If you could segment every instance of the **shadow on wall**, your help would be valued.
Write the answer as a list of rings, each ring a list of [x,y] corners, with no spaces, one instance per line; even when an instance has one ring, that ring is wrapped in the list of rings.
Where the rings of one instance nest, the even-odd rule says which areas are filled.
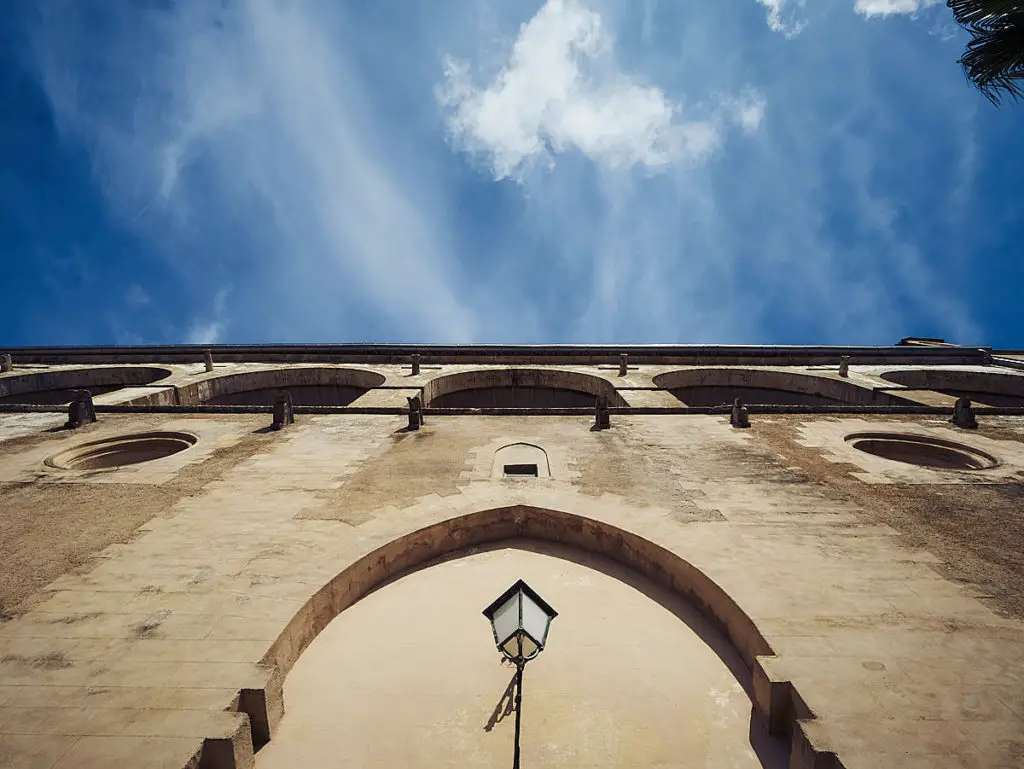
[[[62,405],[70,402],[72,398],[71,391],[80,389],[89,391],[94,397],[129,387],[148,385],[161,380],[171,375],[171,371],[162,368],[129,366],[74,369],[4,377],[0,379],[0,403],[47,405]]]
[[[184,405],[204,403],[215,405],[272,405],[279,390],[285,389],[291,394],[294,405],[311,406],[346,406],[371,389],[382,385],[386,378],[374,372],[348,368],[309,367],[272,369],[207,378],[180,389],[180,402]]]
[[[931,390],[955,397],[968,397],[971,401],[988,406],[1024,406],[1024,375],[1005,373],[994,373],[949,369],[913,369],[885,373],[881,375],[882,379],[911,388]]]
[[[494,407],[521,408],[593,408],[597,397],[605,397],[613,407],[627,405],[612,383],[600,377],[583,373],[553,369],[499,369],[470,371],[435,377],[424,386],[424,405],[436,408],[471,408]]]
[[[634,571],[606,558],[558,543],[524,540],[507,540],[440,557],[419,568],[424,568],[471,555],[505,549],[516,549],[548,556],[571,562],[604,574],[627,585],[668,611],[684,624],[708,646],[729,670],[752,701],[754,696],[751,672],[746,666],[733,646],[695,607],[676,594]],[[785,769],[789,766],[790,748],[784,740],[770,735],[751,707],[748,740],[763,769]],[[515,674],[499,699],[483,730],[490,731],[505,718],[514,713],[513,705]],[[615,617],[609,617],[608,622],[615,622]]]
[[[653,377],[654,385],[668,390],[686,406],[717,406],[730,404],[739,397],[747,405],[881,405],[914,405],[910,401],[882,392],[877,392],[850,382],[827,377],[781,371],[734,368],[703,368],[669,372]]]

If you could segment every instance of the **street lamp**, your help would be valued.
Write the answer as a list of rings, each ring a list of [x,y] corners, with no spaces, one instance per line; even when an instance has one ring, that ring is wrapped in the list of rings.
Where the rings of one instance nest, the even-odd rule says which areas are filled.
[[[537,656],[544,647],[552,620],[558,613],[521,579],[520,579],[484,610],[483,614],[491,623],[494,639],[498,650],[516,665],[515,726],[515,736],[513,769],[519,769],[522,684],[523,672],[526,662]]]

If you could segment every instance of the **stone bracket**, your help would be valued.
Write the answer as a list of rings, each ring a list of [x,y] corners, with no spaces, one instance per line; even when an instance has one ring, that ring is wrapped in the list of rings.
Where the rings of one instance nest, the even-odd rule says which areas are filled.
[[[66,426],[70,428],[76,428],[85,423],[97,422],[96,412],[91,393],[87,390],[74,390],[72,393],[72,399],[68,406],[68,421]]]
[[[271,430],[279,430],[288,425],[294,424],[294,408],[291,393],[286,390],[282,390],[277,393],[273,409],[273,421],[271,425]]]
[[[418,396],[407,397],[409,410],[408,413],[409,420],[408,425],[408,430],[418,430],[423,426],[424,422],[422,399]]]

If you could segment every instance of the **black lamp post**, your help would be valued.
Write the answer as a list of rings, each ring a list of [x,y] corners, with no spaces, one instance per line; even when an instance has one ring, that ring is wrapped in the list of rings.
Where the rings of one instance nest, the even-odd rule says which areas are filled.
[[[534,658],[543,650],[552,619],[557,616],[557,612],[524,582],[521,578],[482,612],[490,620],[496,645],[499,651],[516,665],[515,726],[515,737],[513,769],[519,769],[522,684],[523,672],[526,662]]]

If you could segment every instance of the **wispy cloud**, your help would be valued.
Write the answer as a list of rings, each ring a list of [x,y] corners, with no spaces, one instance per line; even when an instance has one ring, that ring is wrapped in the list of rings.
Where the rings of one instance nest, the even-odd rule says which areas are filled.
[[[795,37],[805,30],[808,22],[805,16],[806,0],[756,0],[767,9],[767,24],[774,31],[780,33],[789,38]],[[867,17],[882,17],[903,14],[914,14],[928,7],[939,5],[944,0],[853,0],[856,12]]]
[[[768,10],[767,21],[768,25],[773,31],[778,32],[788,37],[794,37],[802,32],[807,23],[802,16],[805,6],[806,0],[757,0]]]
[[[225,331],[230,321],[226,313],[226,304],[231,291],[231,287],[220,288],[215,295],[211,312],[200,319],[193,321],[186,337],[186,342],[190,344],[213,344],[223,341]]]
[[[74,15],[50,16],[36,39],[40,72],[63,132],[87,146],[113,212],[167,250],[166,257],[200,288],[216,272],[247,271],[253,282],[247,312],[259,313],[253,294],[262,295],[301,332],[345,334],[351,320],[367,313],[382,314],[428,338],[468,341],[474,325],[458,298],[458,281],[443,207],[432,182],[391,155],[389,142],[398,126],[376,126],[355,68],[332,38],[344,20],[315,14],[313,6],[293,3],[219,4],[186,0],[158,13],[122,8],[103,45],[65,36]],[[104,83],[119,99],[111,102],[83,88],[78,72],[98,69],[106,77],[123,68],[130,70],[118,80]],[[204,254],[218,245],[238,250],[211,261]],[[213,235],[223,243],[196,243]]]
[[[887,342],[912,331],[981,341],[971,302],[947,276],[968,238],[982,160],[963,158],[977,130],[956,65],[941,73],[933,50],[890,31],[907,25],[858,21],[852,0],[830,5],[787,0],[728,3],[614,0],[407,1],[398,14],[382,3],[180,1],[162,9],[100,5],[95,19],[74,2],[51,5],[33,34],[37,67],[64,140],[87,152],[113,219],[147,247],[133,280],[152,300],[133,313],[160,316],[161,341],[341,341],[345,340],[587,342],[614,341]],[[145,260],[156,256],[177,282],[170,302],[164,284],[145,275]],[[760,20],[764,10],[772,29],[801,38],[785,46]],[[749,23],[733,23],[738,8],[746,9]],[[943,44],[922,29],[925,45]]]

